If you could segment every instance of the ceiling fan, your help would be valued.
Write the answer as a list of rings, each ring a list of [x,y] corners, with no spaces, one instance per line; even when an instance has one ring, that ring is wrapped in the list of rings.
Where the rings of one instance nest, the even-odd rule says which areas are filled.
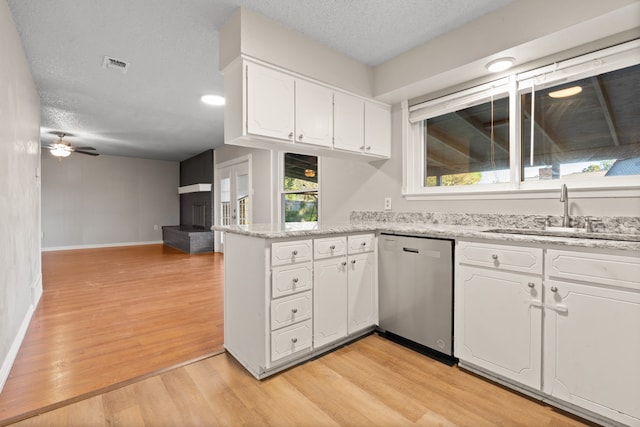
[[[84,146],[82,147],[77,147],[68,142],[62,139],[66,136],[73,136],[64,132],[49,132],[57,136],[58,136],[59,140],[49,145],[44,146],[42,147],[50,150],[52,155],[60,158],[64,157],[68,157],[72,152],[76,153],[85,154],[93,156],[97,156],[100,154],[93,151],[97,150],[93,147]]]

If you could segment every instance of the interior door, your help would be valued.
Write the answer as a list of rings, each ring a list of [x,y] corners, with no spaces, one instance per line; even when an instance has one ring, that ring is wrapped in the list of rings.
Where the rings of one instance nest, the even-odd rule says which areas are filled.
[[[248,160],[242,162],[218,169],[217,175],[218,177],[219,199],[217,210],[218,212],[219,225],[227,226],[232,225],[246,225],[250,224],[251,210],[251,189]],[[220,233],[219,242],[219,251],[224,252],[224,233]]]

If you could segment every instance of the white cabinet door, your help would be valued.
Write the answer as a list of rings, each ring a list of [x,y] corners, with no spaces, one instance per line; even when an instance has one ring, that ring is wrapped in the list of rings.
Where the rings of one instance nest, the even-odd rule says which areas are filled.
[[[293,141],[294,129],[294,78],[286,74],[248,62],[247,67],[247,103],[246,107],[247,121],[247,133],[272,138],[288,141]]]
[[[362,152],[364,149],[364,100],[341,92],[334,93],[334,148],[344,150],[355,152]]]
[[[340,257],[314,262],[314,271],[313,302],[314,347],[317,348],[331,343],[347,336],[347,263],[346,257]]]
[[[373,251],[365,254],[349,255],[348,261],[348,333],[351,334],[371,326],[377,324],[378,320],[376,261],[376,255]]]
[[[544,392],[558,398],[629,425],[640,425],[640,396],[639,392],[640,374],[640,290],[630,291],[556,281],[547,281],[545,285],[545,371]]]
[[[319,85],[302,80],[296,80],[295,87],[295,141],[301,143],[309,144],[326,147],[331,147],[333,140],[333,92],[327,88]]]
[[[378,104],[367,102],[365,104],[365,153],[388,158],[391,154],[391,114],[389,108]]]
[[[460,359],[534,388],[541,388],[541,347],[542,311],[541,305],[542,291],[541,278],[464,266],[457,268],[457,277],[455,289],[455,331],[456,343],[455,354]]]

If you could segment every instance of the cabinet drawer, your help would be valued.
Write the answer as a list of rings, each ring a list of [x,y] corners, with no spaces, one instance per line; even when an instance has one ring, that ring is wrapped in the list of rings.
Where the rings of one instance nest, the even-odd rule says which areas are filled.
[[[289,266],[277,267],[272,269],[272,297],[275,298],[311,289],[312,287],[312,264],[310,262],[302,264],[297,264]]]
[[[276,331],[271,333],[271,360],[275,361],[295,353],[301,350],[310,348],[312,340],[312,326],[311,319]]]
[[[505,270],[530,273],[533,274],[542,274],[543,249],[539,248],[535,248],[492,244],[488,243],[479,243],[460,241],[458,245],[457,258],[459,263],[464,264],[480,266],[500,270]]]
[[[600,285],[604,284],[640,290],[640,258],[624,256],[548,249],[547,254],[547,277],[552,278],[558,278],[595,283]]]
[[[347,246],[346,241],[346,236],[338,237],[316,239],[314,241],[314,259],[318,259],[329,258],[331,257],[345,255]]]
[[[362,235],[348,236],[348,254],[354,254],[373,251],[374,246],[375,238],[374,234],[364,234]]]
[[[311,318],[312,306],[312,293],[310,291],[274,300],[271,303],[271,329],[274,330],[300,322]]]
[[[297,262],[312,261],[312,240],[302,240],[298,241],[282,242],[272,243],[272,266],[291,264]]]

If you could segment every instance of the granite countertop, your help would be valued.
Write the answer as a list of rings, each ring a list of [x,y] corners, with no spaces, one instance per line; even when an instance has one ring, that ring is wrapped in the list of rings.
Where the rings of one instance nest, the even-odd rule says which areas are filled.
[[[455,239],[469,238],[526,243],[551,244],[567,246],[640,251],[640,242],[575,237],[571,236],[563,237],[495,232],[487,231],[501,227],[494,225],[459,225],[369,221],[362,222],[327,224],[320,225],[314,224],[310,225],[300,224],[286,226],[279,224],[259,224],[243,226],[213,226],[212,230],[221,231],[268,239],[273,239],[361,232],[383,232]]]

